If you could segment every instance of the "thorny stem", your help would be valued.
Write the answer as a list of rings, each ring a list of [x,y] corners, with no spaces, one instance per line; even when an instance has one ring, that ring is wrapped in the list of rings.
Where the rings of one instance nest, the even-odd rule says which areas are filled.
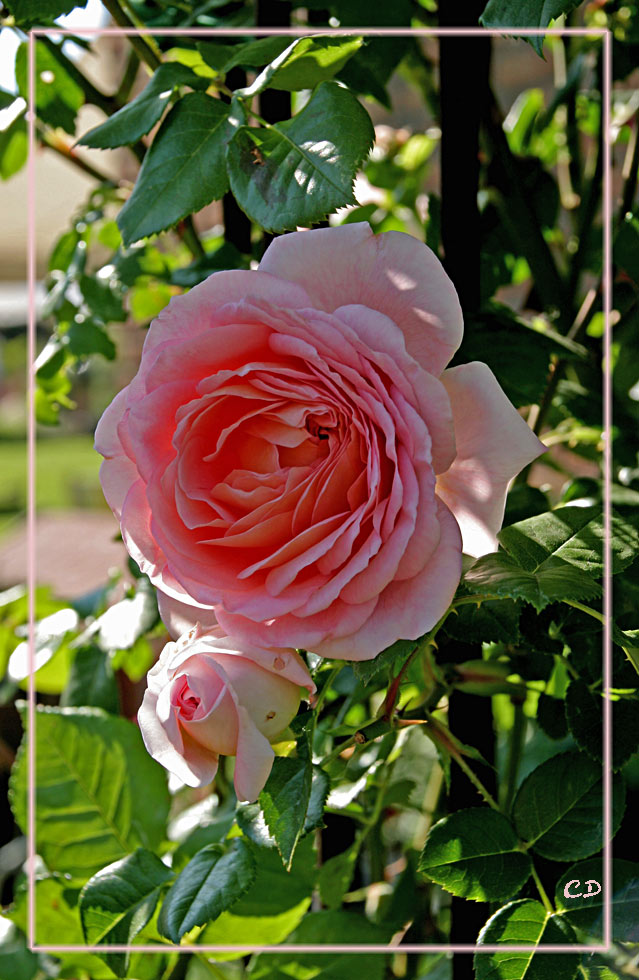
[[[504,811],[509,812],[515,793],[519,768],[526,729],[526,720],[523,708],[524,700],[520,697],[510,696],[514,709],[514,721],[510,732],[508,756],[506,774],[506,789],[504,799]]]
[[[314,713],[318,714],[328,693],[329,689],[338,673],[342,670],[342,663],[331,670],[328,677],[318,694],[313,705]]]
[[[605,624],[606,620],[604,615],[602,613],[575,600],[564,599],[563,602],[568,605],[573,607],[585,613],[598,620],[600,623]]]
[[[451,607],[453,611],[456,607],[467,604],[475,604],[480,605],[482,602],[498,600],[505,598],[496,594],[486,593],[488,594],[473,594],[466,596],[461,596],[453,600]]]
[[[153,41],[148,36],[136,33],[129,35],[129,42],[143,62],[154,71],[161,65],[161,58],[159,50]],[[139,26],[125,11],[117,0],[103,0],[104,5],[116,23],[121,27],[130,28]]]
[[[364,744],[377,738],[382,735],[386,734],[392,730],[393,725],[384,719],[377,719],[359,729],[358,731],[335,747],[331,752],[322,758],[321,763],[323,766],[337,758],[344,751],[352,746]]]
[[[188,215],[181,223],[182,227],[181,236],[184,242],[187,246],[195,259],[202,259],[206,257],[206,252],[198,235],[194,225],[192,215]]]
[[[119,86],[113,97],[115,102],[120,106],[124,106],[129,97],[136,79],[140,63],[140,59],[136,51],[132,48],[129,52],[127,62],[123,76]]]
[[[416,646],[404,662],[399,671],[388,687],[387,693],[384,702],[382,717],[390,722],[393,717],[399,692],[400,685],[406,671],[410,663],[414,658],[420,647]]]
[[[461,755],[451,753],[452,758],[455,760],[486,802],[497,812],[502,812],[498,804],[484,785],[479,778],[465,761]]]
[[[555,911],[555,910],[545,890],[537,872],[531,859],[531,870],[532,876],[545,909],[552,915]]]
[[[50,131],[40,122],[36,120],[36,126],[39,142],[49,148],[73,165],[101,183],[109,183],[113,185],[117,182],[98,170],[89,163],[77,155],[69,142],[58,134]]]

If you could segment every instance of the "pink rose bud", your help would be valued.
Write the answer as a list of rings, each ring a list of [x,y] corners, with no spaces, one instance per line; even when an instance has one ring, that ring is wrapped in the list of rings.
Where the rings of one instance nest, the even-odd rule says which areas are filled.
[[[303,686],[311,694],[316,690],[306,666],[294,650],[259,649],[220,635],[220,629],[204,634],[198,626],[179,640],[166,645],[158,661],[148,674],[148,685],[138,716],[142,737],[151,756],[188,785],[195,787],[210,783],[217,772],[219,755],[236,756],[234,782],[238,800],[255,801],[269,776],[274,757],[270,743],[284,731],[297,712]]]
[[[182,625],[218,621],[228,634],[261,646],[304,648],[324,657],[366,661],[400,638],[415,640],[432,628],[448,608],[461,577],[462,550],[476,557],[496,549],[509,481],[545,449],[509,401],[489,368],[479,361],[446,369],[462,339],[462,314],[455,290],[435,254],[415,238],[397,231],[374,235],[365,222],[281,235],[268,247],[258,270],[219,271],[170,303],[150,325],[137,375],[106,410],[96,430],[96,448],[105,457],[100,474],[106,499],[119,519],[126,548],[159,590],[162,616],[174,637]]]

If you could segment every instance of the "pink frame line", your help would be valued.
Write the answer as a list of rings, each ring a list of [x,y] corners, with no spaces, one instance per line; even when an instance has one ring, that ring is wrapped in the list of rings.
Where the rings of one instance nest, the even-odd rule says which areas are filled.
[[[29,407],[27,433],[28,476],[27,544],[29,635],[28,732],[35,732],[35,446],[34,377],[36,315],[35,296],[36,271],[35,100],[35,39],[41,35],[91,35],[214,36],[281,35],[295,37],[312,34],[441,37],[494,37],[567,36],[598,37],[603,38],[603,293],[604,339],[603,345],[604,513],[603,683],[605,695],[603,701],[603,876],[602,889],[604,896],[603,945],[554,944],[542,946],[497,944],[317,945],[280,944],[275,946],[175,945],[40,945],[35,940],[35,737],[28,739],[28,943],[30,950],[42,952],[186,952],[203,953],[226,952],[259,953],[297,952],[384,953],[505,953],[510,952],[561,953],[606,952],[610,950],[612,938],[612,849],[610,835],[612,824],[612,706],[609,694],[612,686],[611,625],[612,602],[610,537],[611,529],[611,462],[612,388],[610,366],[611,346],[610,313],[612,306],[612,192],[610,114],[612,82],[612,34],[607,28],[480,28],[320,28],[304,27],[272,28],[251,26],[239,28],[136,28],[100,27],[33,29],[28,32],[28,119],[27,204],[28,245],[27,266],[29,298],[28,325],[28,369],[27,387]]]

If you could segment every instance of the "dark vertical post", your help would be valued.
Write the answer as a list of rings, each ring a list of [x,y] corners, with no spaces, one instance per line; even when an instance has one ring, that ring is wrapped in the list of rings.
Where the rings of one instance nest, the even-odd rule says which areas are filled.
[[[241,252],[249,255],[251,251],[251,222],[244,212],[239,207],[232,192],[228,191],[224,196],[222,203],[223,207],[224,233],[225,241],[233,245]],[[244,87],[247,81],[245,72],[241,69],[236,67],[229,72],[226,78],[226,85],[233,90]]]
[[[268,122],[274,124],[290,118],[291,114],[291,96],[289,92],[272,89],[268,89],[260,94],[260,115]],[[290,27],[291,4],[282,0],[256,0],[256,21],[257,27]],[[274,236],[264,231],[262,238],[262,246],[264,250],[268,247]],[[290,37],[292,43],[296,38]]]
[[[480,266],[481,244],[480,218],[477,202],[480,170],[479,151],[480,120],[489,89],[490,37],[441,37],[440,42],[440,118],[442,134],[441,154],[442,240],[445,255],[444,264],[457,290],[464,313],[476,311],[480,303]],[[487,761],[492,763],[494,756],[494,734],[490,699],[456,692],[450,697],[449,722],[452,732],[463,741],[477,747]],[[489,914],[488,905],[452,898],[450,943],[474,943]],[[468,0],[463,4],[443,0],[440,4],[440,27],[475,27],[485,4],[484,0]],[[449,804],[451,811],[484,804],[477,792],[462,771],[453,763]],[[471,954],[454,954],[452,980],[472,980],[474,974]],[[448,660],[462,660],[481,657],[481,648],[455,644],[448,652]],[[481,779],[488,771],[482,766]],[[486,788],[494,789],[489,778]]]
[[[495,760],[495,737],[493,725],[491,698],[456,691],[449,697],[448,720],[451,731],[463,742],[476,748],[491,766]],[[479,932],[491,914],[489,904],[453,897],[451,905],[450,944],[472,944],[476,942]],[[487,805],[464,772],[452,760],[451,767],[450,790],[447,803],[450,812]],[[482,655],[481,645],[450,641],[439,646],[438,657],[441,661],[461,663],[468,660],[481,659]],[[453,980],[474,980],[473,959],[472,954],[455,953],[453,960]],[[487,767],[467,759],[468,764],[474,769],[488,791],[495,797],[497,792],[495,773]]]
[[[479,127],[489,85],[490,37],[457,37],[440,38],[440,86],[441,152],[442,240],[445,255],[444,264],[458,292],[463,310],[468,312],[477,310],[480,299],[480,218],[477,205],[477,195],[479,184]],[[485,5],[484,0],[468,0],[463,4],[442,0],[440,7],[440,27],[475,26]]]

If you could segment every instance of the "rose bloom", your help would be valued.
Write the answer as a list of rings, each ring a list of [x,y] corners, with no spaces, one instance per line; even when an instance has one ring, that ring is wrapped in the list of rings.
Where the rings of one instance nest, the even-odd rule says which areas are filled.
[[[416,239],[396,231],[374,235],[366,223],[286,234],[271,243],[257,271],[221,271],[172,301],[150,325],[137,375],[104,412],[96,433],[96,448],[105,457],[100,478],[129,552],[160,591],[160,610],[173,636],[184,624],[217,621],[227,633],[259,645],[306,648],[322,656],[356,660],[370,659],[399,638],[416,639],[432,628],[448,607],[460,579],[462,550],[475,556],[495,550],[510,478],[545,449],[506,397],[489,368],[479,361],[444,370],[462,340],[462,316],[456,292],[434,253]]]
[[[223,636],[220,630],[203,633],[198,625],[178,641],[168,643],[147,678],[148,685],[138,715],[140,730],[149,754],[189,786],[197,787],[211,782],[217,772],[219,755],[236,756],[234,783],[238,799],[253,802],[265,784],[275,756],[270,742],[282,733],[297,712],[302,687],[313,693],[315,688],[307,668],[294,650],[261,650]]]

